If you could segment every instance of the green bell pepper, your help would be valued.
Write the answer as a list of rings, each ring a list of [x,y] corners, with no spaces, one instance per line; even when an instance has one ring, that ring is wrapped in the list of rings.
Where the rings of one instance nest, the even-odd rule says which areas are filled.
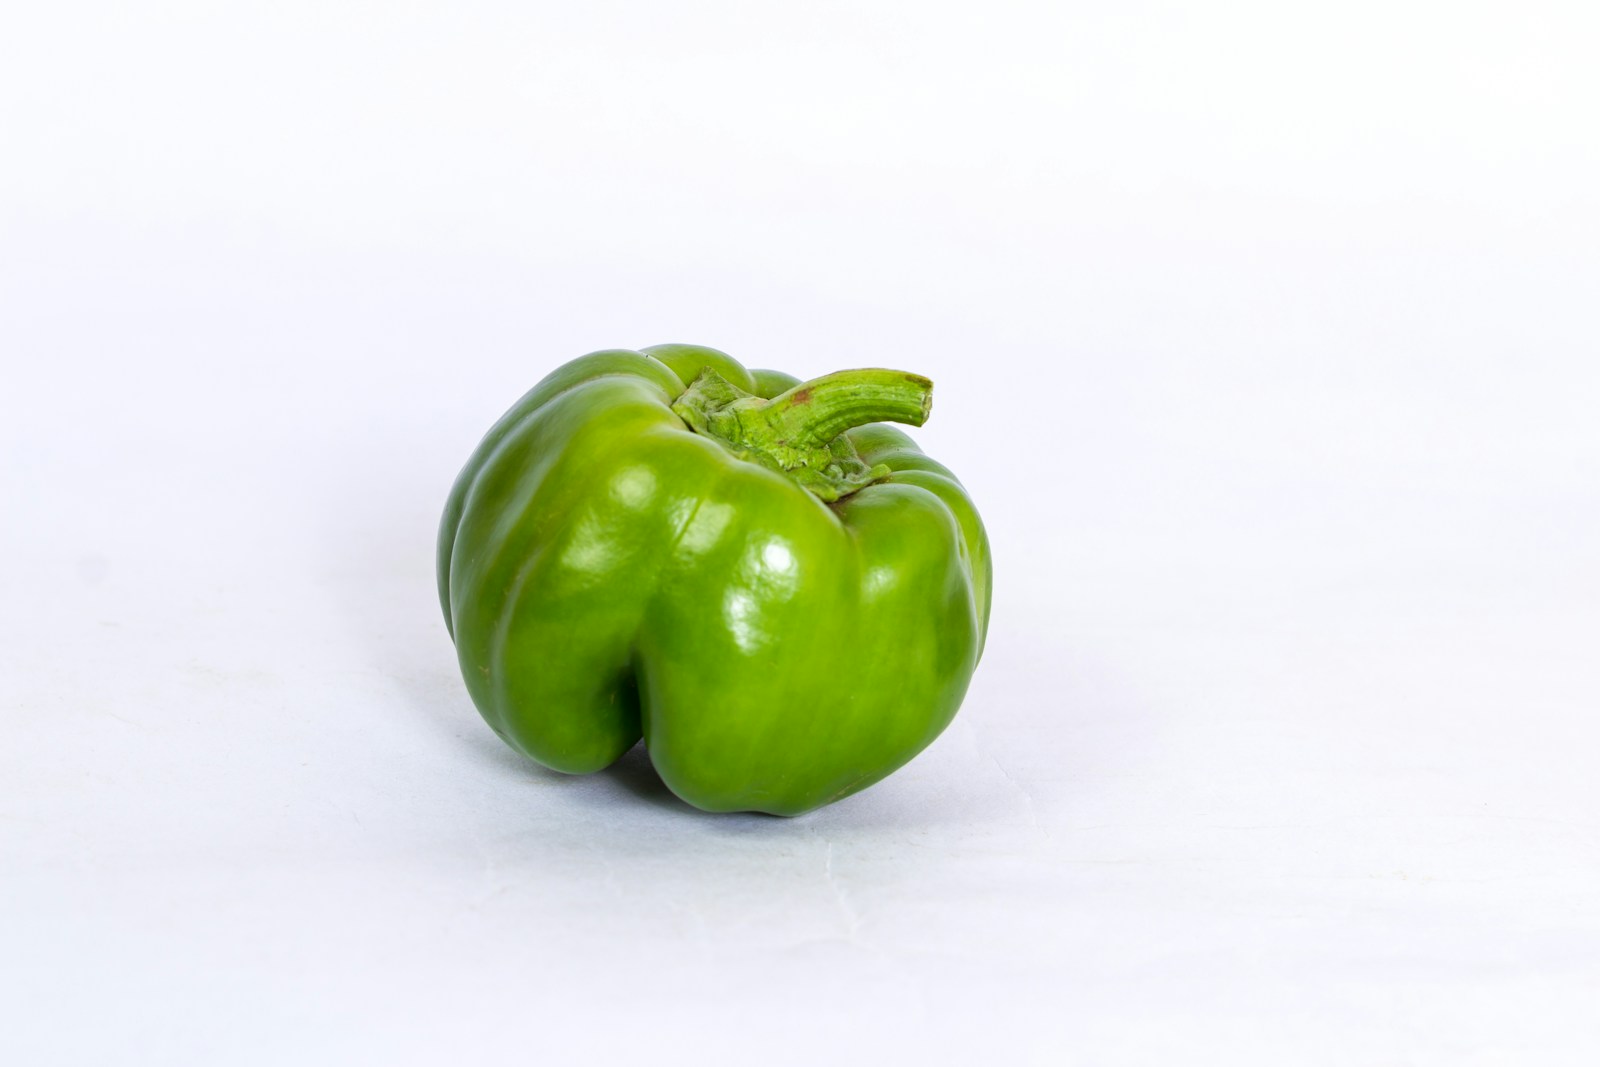
[[[724,353],[694,345],[594,352],[554,370],[493,426],[454,483],[440,529],[437,572],[441,602],[471,698],[495,732],[515,749],[560,772],[589,773],[610,765],[642,738],[656,772],[675,795],[703,810],[799,814],[857,792],[899,768],[934,740],[954,717],[982,651],[989,613],[991,565],[985,528],[960,482],[884,420],[920,426],[930,410],[931,382],[913,374],[877,369],[839,372],[805,383],[775,371],[749,371]]]

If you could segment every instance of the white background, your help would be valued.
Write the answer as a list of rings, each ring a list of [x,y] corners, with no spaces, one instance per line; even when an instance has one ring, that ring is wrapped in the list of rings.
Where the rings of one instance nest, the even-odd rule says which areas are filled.
[[[1591,3],[533,3],[13,4],[0,21],[0,1044],[7,1063],[1034,1062],[1056,1064],[1593,1064],[1600,1056],[1600,87]],[[938,382],[933,417],[918,439],[964,478],[990,525],[997,581],[989,649],[957,723],[917,762],[870,792],[799,820],[702,816],[666,795],[639,756],[588,780],[545,773],[501,747],[467,700],[435,601],[431,548],[446,488],[483,430],[534,380],[586,350],[697,342],[805,376],[862,364],[915,369]]]

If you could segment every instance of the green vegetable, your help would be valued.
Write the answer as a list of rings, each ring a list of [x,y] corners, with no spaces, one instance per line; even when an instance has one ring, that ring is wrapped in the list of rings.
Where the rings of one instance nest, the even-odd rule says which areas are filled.
[[[805,383],[775,371],[748,371],[724,353],[695,345],[595,352],[556,369],[492,427],[454,484],[443,518],[438,549],[438,589],[468,689],[486,721],[511,746],[554,770],[586,774],[608,766],[643,738],[656,772],[675,794],[701,809],[799,814],[859,791],[900,767],[935,739],[956,714],[982,650],[990,604],[990,557],[982,522],[959,481],[883,420],[921,426],[929,411],[931,382],[889,369],[842,371]]]

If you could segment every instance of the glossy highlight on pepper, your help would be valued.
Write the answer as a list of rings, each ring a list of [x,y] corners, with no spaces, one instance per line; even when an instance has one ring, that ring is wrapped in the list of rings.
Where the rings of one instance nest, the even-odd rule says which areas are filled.
[[[489,431],[459,476],[449,496],[439,535],[437,585],[469,693],[488,724],[512,747],[556,771],[589,774],[611,764],[642,739],[658,775],[677,796],[704,810],[799,814],[855,793],[895,771],[933,741],[956,714],[982,651],[989,613],[991,568],[987,538],[977,511],[955,476],[887,422],[921,425],[930,411],[932,383],[912,373],[879,369],[844,371],[805,382],[775,371],[749,371],[725,353],[696,345],[594,352],[558,368],[518,401]]]

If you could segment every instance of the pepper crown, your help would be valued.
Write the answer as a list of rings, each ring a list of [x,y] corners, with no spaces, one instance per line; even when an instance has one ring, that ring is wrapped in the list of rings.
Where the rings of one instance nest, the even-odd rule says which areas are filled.
[[[868,466],[844,431],[868,423],[884,421],[920,426],[928,419],[933,384],[925,377],[897,370],[865,369],[838,371],[798,385],[769,400],[758,397],[734,385],[711,368],[704,368],[671,408],[694,431],[719,441],[738,456],[786,474],[823,501],[832,502],[888,477],[891,470],[884,464]]]

